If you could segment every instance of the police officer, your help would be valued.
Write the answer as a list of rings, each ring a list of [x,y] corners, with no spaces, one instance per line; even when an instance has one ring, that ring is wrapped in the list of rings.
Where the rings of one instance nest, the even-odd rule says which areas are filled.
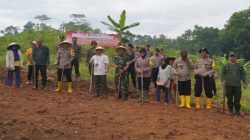
[[[72,90],[72,82],[71,71],[71,67],[72,61],[74,57],[74,50],[72,48],[72,43],[66,40],[62,42],[58,45],[60,46],[57,52],[57,59],[55,63],[57,66],[58,83],[57,88],[53,91],[58,92],[60,92],[62,89],[62,81],[64,76],[65,76],[68,83],[68,92],[70,93],[74,92]]]
[[[246,77],[246,73],[243,66],[242,65],[237,63],[237,57],[235,53],[233,51],[229,56],[229,60],[230,62],[228,64],[224,65],[221,74],[221,79],[222,83],[225,87],[226,91],[227,102],[230,114],[239,116],[240,114],[240,110],[241,104],[240,106],[241,94],[241,82],[245,83],[244,84],[244,88],[248,87],[247,86]],[[234,113],[233,108],[235,108],[235,113]]]
[[[207,109],[211,109],[212,105],[212,96],[213,98],[212,89],[211,76],[214,75],[216,66],[214,62],[208,55],[208,50],[205,48],[203,48],[199,50],[200,58],[196,61],[195,66],[194,73],[195,71],[195,91],[196,109],[199,109],[201,105],[201,96],[202,90],[206,90],[205,91],[205,94],[207,98],[206,101],[206,107]],[[204,89],[203,88],[204,86]]]
[[[121,99],[126,100],[128,99],[128,88],[129,82],[128,77],[129,79],[128,71],[127,71],[130,65],[130,59],[126,53],[127,50],[126,49],[124,46],[120,46],[116,48],[116,50],[118,54],[118,56],[115,56],[113,60],[113,66],[116,68],[115,73],[115,84],[117,96],[117,99]]]
[[[191,90],[191,73],[194,68],[194,66],[191,60],[189,59],[188,58],[187,51],[181,51],[181,57],[175,60],[173,66],[175,72],[174,73],[178,78],[177,77],[178,85],[178,89],[177,89],[179,93],[180,97],[181,104],[178,106],[182,108],[182,107],[191,108],[190,104]]]
[[[139,102],[148,102],[148,92],[150,84],[151,74],[151,68],[150,59],[151,58],[147,57],[147,53],[145,48],[141,48],[140,51],[140,57],[136,60],[135,67],[137,74],[138,87],[140,91],[141,94],[140,95]]]
[[[155,53],[151,58],[150,56],[150,60],[152,64],[152,71],[151,75],[152,81],[154,83],[155,89],[157,85],[156,83],[159,71],[159,68],[161,63],[161,59],[162,59],[164,58],[160,56],[160,50],[157,48],[156,47]]]

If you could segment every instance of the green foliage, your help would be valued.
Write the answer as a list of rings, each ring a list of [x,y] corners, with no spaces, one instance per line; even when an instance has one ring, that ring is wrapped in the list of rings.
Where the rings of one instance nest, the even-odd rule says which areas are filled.
[[[122,44],[123,42],[123,38],[126,36],[133,36],[133,34],[129,31],[127,30],[129,29],[140,25],[141,24],[137,22],[129,25],[125,26],[126,22],[126,12],[127,11],[123,10],[120,16],[119,22],[116,22],[112,17],[108,15],[107,17],[109,21],[111,24],[102,21],[101,23],[109,27],[107,28],[117,33],[119,37],[119,44]]]

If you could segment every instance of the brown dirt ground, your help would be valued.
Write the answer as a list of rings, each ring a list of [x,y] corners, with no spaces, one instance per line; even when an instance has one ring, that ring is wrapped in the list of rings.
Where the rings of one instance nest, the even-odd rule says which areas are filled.
[[[250,136],[250,116],[246,115],[239,117],[231,116],[215,111],[188,109],[179,109],[173,104],[168,105],[149,103],[142,105],[137,103],[136,99],[132,98],[125,102],[115,100],[113,96],[105,97],[92,97],[88,92],[88,85],[85,81],[79,90],[71,94],[64,92],[60,93],[56,93],[49,90],[45,92],[43,91],[33,91],[31,87],[24,87],[20,89],[7,88],[2,84],[0,84],[0,140],[41,140],[45,139],[54,140],[108,140],[112,139],[117,140],[159,140],[163,139],[190,140],[212,140],[236,139],[249,140]]]

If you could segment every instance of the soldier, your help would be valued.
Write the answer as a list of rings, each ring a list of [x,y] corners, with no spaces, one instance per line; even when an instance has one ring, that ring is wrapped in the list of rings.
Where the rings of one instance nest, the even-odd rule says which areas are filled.
[[[161,57],[159,53],[160,51],[157,47],[156,50],[155,54],[151,57],[150,56],[150,60],[153,66],[152,67],[152,71],[151,75],[152,81],[154,84],[155,88],[157,87],[157,83],[156,83],[159,71],[159,68],[161,63],[161,59],[163,59],[163,57]]]
[[[240,116],[240,110],[241,104],[240,106],[241,94],[241,80],[244,84],[244,88],[248,87],[247,86],[246,77],[246,73],[243,66],[242,65],[237,63],[237,58],[236,54],[232,52],[229,57],[230,62],[224,66],[223,67],[221,74],[221,77],[222,85],[224,85],[226,90],[226,95],[228,102],[227,102],[230,114]],[[233,108],[235,108],[235,112],[234,114]]]
[[[73,44],[72,48],[74,51],[74,58],[71,65],[71,72],[74,66],[75,74],[75,80],[78,81],[80,77],[79,66],[79,65],[81,61],[82,51],[81,46],[77,44],[77,39],[78,38],[74,37],[72,39]]]
[[[33,65],[35,65],[35,89],[38,89],[38,83],[39,71],[40,71],[42,78],[42,89],[45,90],[46,90],[47,76],[47,66],[49,65],[50,61],[50,52],[48,47],[44,45],[43,46],[43,41],[42,39],[38,39],[37,42],[38,47],[34,49],[32,55]]]
[[[113,60],[113,65],[115,69],[115,84],[117,96],[117,99],[121,99],[126,100],[128,99],[128,91],[129,79],[128,81],[129,75],[127,74],[129,74],[127,70],[129,69],[130,63],[130,59],[128,55],[126,55],[126,48],[124,46],[120,46],[116,48],[116,50],[118,54],[118,56],[115,56]]]
[[[178,106],[181,108],[185,107],[189,109],[190,108],[191,108],[190,104],[191,96],[191,72],[194,68],[194,66],[191,60],[188,59],[187,51],[181,51],[181,57],[175,60],[173,66],[175,72],[173,73],[177,76],[178,88],[179,89],[177,89],[179,93],[181,104]]]
[[[150,58],[146,56],[147,54],[147,53],[145,48],[141,48],[140,51],[140,57],[136,60],[135,67],[137,74],[138,87],[141,92],[140,97],[138,102],[148,102],[148,94],[151,78],[151,69]]]
[[[57,59],[55,64],[57,65],[58,84],[56,90],[53,91],[58,92],[62,90],[62,85],[64,75],[65,76],[68,83],[68,92],[70,93],[74,92],[72,90],[72,85],[71,68],[71,64],[74,57],[74,51],[73,51],[71,42],[65,41],[64,41],[59,44],[60,47],[58,48],[57,55]]]
[[[92,70],[92,64],[90,64],[90,60],[92,57],[93,55],[94,57],[96,46],[97,46],[97,42],[94,40],[92,40],[90,46],[91,44],[91,49],[90,47],[87,51],[86,60],[86,64],[88,64],[89,72],[91,76]]]
[[[212,89],[211,76],[214,75],[216,66],[214,62],[211,58],[208,57],[208,52],[206,48],[203,48],[199,50],[199,53],[201,58],[196,61],[195,66],[194,72],[195,74],[195,91],[196,109],[199,109],[201,105],[201,94],[204,86],[204,88],[206,97],[207,97],[206,102],[207,106],[206,107],[207,109],[211,109],[212,105],[212,96],[213,98]]]
[[[135,87],[136,89],[136,79],[135,64],[135,59],[136,61],[135,53],[133,49],[134,48],[133,44],[129,43],[128,46],[127,54],[129,58],[130,62],[131,61],[130,65],[128,69],[128,71],[131,77],[134,89]]]

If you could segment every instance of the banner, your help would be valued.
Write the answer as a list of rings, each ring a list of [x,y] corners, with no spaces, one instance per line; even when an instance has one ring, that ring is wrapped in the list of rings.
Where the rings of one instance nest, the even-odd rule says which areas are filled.
[[[78,44],[85,45],[90,45],[90,44],[92,40],[96,40],[96,41],[99,47],[100,46],[105,46],[114,47],[118,46],[118,35],[116,34],[101,34],[89,33],[73,32],[67,32],[67,40],[71,40],[73,36],[74,37],[77,37],[78,40]]]

